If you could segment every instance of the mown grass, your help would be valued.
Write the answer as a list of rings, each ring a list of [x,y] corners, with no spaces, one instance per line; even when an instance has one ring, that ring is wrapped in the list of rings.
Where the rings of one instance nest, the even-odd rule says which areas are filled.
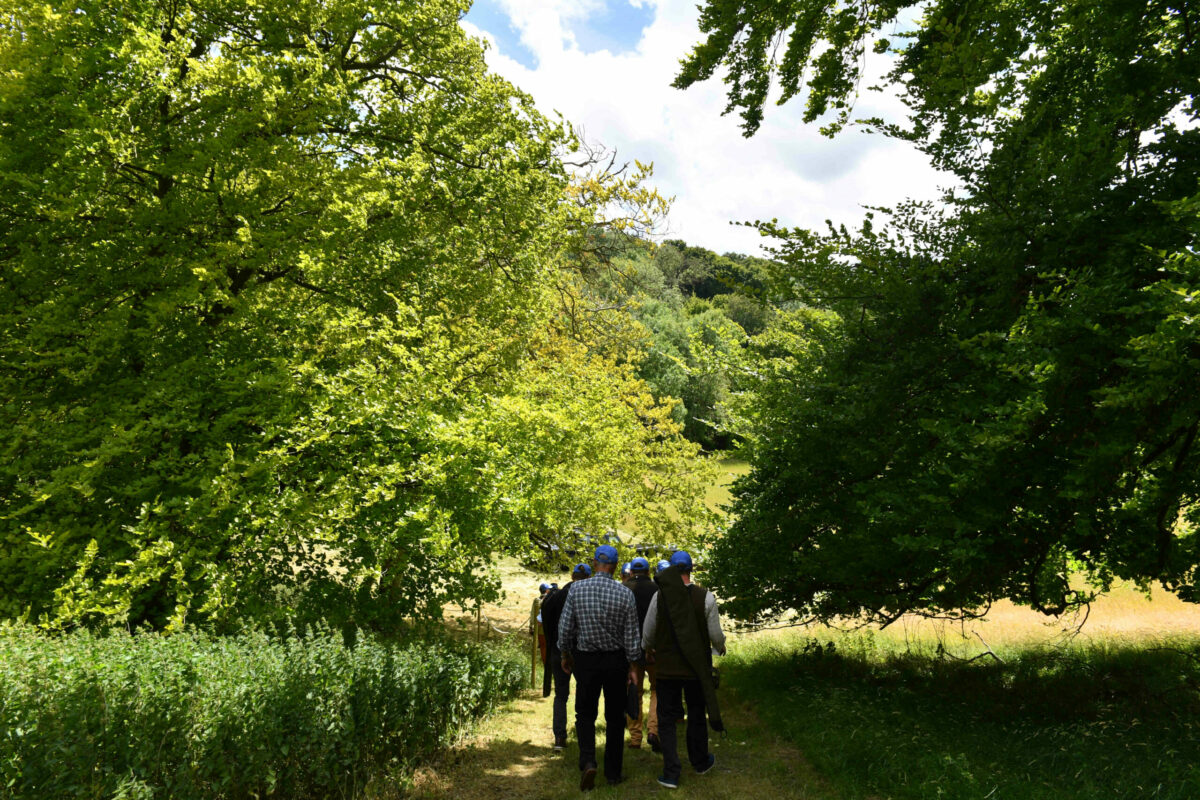
[[[417,800],[509,800],[514,797],[535,800],[570,800],[582,796],[579,789],[578,753],[572,711],[567,750],[563,754],[551,751],[551,701],[528,691],[482,723],[470,738],[416,771],[409,796]],[[612,788],[600,779],[593,796],[607,800],[636,800],[650,796],[676,795],[701,800],[743,800],[747,798],[769,798],[773,800],[842,800],[813,769],[798,750],[761,723],[751,706],[728,692],[723,692],[722,708],[729,735],[710,734],[710,747],[717,757],[716,769],[701,777],[685,768],[680,791],[673,793],[659,787],[655,779],[662,772],[662,757],[647,749],[625,751],[623,771],[626,781]],[[601,723],[598,741],[602,749],[605,740]]]
[[[766,723],[799,748],[817,770],[847,797],[1058,799],[1200,797],[1200,639],[1082,640],[1054,647],[1023,644],[999,646],[974,661],[962,661],[926,643],[915,648],[878,635],[828,633],[820,637],[744,641],[722,666],[732,688],[755,704]]]

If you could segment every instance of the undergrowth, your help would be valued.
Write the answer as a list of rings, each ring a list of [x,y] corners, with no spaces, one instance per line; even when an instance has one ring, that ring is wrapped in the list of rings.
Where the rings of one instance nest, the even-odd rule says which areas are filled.
[[[1013,647],[967,662],[939,650],[914,652],[868,634],[793,641],[751,643],[725,660],[725,673],[741,695],[754,702],[767,723],[800,747],[815,766],[848,795],[899,798],[1003,798],[1007,800],[1110,798],[1200,798],[1200,641],[1072,644],[1055,648]]]
[[[468,721],[517,691],[526,672],[519,653],[451,641],[391,645],[361,633],[350,647],[340,633],[322,629],[276,636],[259,632],[220,637],[194,632],[170,635],[113,633],[48,636],[19,625],[0,626],[0,798],[146,798],[353,797],[388,793],[372,790],[422,756],[447,745]]]

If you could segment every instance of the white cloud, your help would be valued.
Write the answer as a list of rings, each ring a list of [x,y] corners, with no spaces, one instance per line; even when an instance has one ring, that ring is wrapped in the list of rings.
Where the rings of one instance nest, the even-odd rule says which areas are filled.
[[[510,17],[525,46],[537,57],[536,69],[527,68],[493,47],[487,55],[490,67],[533,96],[544,112],[558,112],[585,130],[588,138],[616,148],[623,159],[655,162],[654,183],[664,195],[674,196],[668,235],[718,251],[757,252],[762,241],[756,231],[729,222],[776,218],[785,225],[822,228],[826,219],[853,225],[863,217],[862,205],[889,206],[905,198],[935,199],[952,178],[931,169],[925,157],[907,144],[849,129],[831,141],[819,135],[815,125],[803,125],[801,101],[767,108],[765,121],[754,138],[743,139],[736,115],[720,116],[726,102],[724,84],[715,79],[682,92],[671,87],[680,59],[700,40],[695,0],[637,0],[637,5],[656,6],[655,22],[645,29],[635,51],[582,53],[570,28],[601,8],[604,0],[494,0]],[[896,99],[865,92],[856,109],[856,116],[882,115],[900,121],[903,108]],[[468,22],[463,25],[472,35],[480,32]]]

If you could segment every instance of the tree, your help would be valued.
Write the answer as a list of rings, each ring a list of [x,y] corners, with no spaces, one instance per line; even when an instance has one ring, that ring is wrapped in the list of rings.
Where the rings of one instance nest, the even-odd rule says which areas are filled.
[[[645,474],[693,455],[611,360],[585,360],[565,346],[545,347],[555,319],[555,287],[566,258],[604,220],[574,191],[561,159],[577,146],[568,127],[539,115],[530,98],[485,70],[482,47],[458,27],[466,2],[164,0],[133,5],[105,0],[37,5],[7,0],[0,7],[0,581],[0,614],[73,624],[101,620],[162,626],[309,611],[349,624],[389,624],[408,616],[435,617],[442,603],[489,597],[486,564],[498,548],[519,554],[535,546],[514,533],[581,521],[600,525],[599,501],[611,501],[606,520],[667,518],[686,489],[687,469],[648,507]],[[545,428],[537,414],[495,422],[493,412],[534,394],[546,376],[597,383],[590,410],[574,404],[570,431],[520,450],[506,439]],[[585,452],[602,460],[587,469],[594,485],[563,484],[563,459]],[[658,449],[614,452],[602,440],[648,432]]]
[[[753,471],[736,489],[738,520],[713,557],[714,584],[737,598],[733,608],[743,616],[792,608],[821,617],[857,614],[888,623],[907,611],[961,615],[1004,596],[1054,615],[1088,600],[1118,577],[1144,583],[1157,579],[1186,599],[1197,600],[1200,401],[1196,392],[1200,347],[1188,308],[1200,289],[1194,261],[1200,133],[1194,90],[1200,71],[1187,7],[1157,2],[1026,2],[999,4],[934,3],[911,31],[875,42],[872,49],[894,59],[889,77],[913,111],[908,121],[867,120],[866,125],[915,143],[965,187],[947,196],[945,213],[909,204],[854,233],[835,228],[824,234],[760,225],[780,237],[778,287],[792,298],[786,325],[759,338],[748,374],[760,405],[748,411]],[[756,130],[771,81],[779,79],[784,100],[807,88],[807,121],[834,111],[830,133],[849,120],[866,50],[909,9],[910,3],[795,2],[782,4],[709,2],[701,14],[706,39],[687,59],[677,83],[686,86],[727,66],[731,110],[740,109],[748,136]]]

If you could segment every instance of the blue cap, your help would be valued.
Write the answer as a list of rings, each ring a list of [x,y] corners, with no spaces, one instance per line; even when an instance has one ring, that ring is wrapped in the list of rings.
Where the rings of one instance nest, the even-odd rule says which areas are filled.
[[[542,582],[539,587],[540,591],[544,593],[552,587],[550,583]]]
[[[616,549],[610,545],[601,545],[595,549],[594,560],[602,564],[616,564],[618,561],[618,554]]]
[[[686,551],[680,550],[672,554],[669,560],[670,566],[680,567],[682,571],[690,572],[693,566],[692,558]]]
[[[631,570],[631,562],[625,562],[621,568],[621,572],[624,576],[624,574],[628,574]]]
[[[656,571],[660,572],[669,568],[671,564],[666,560],[660,560],[656,566]]]
[[[592,572],[591,567],[584,563],[579,563],[575,565],[572,573],[572,577],[582,577],[587,578],[591,576]]]
[[[649,561],[643,557],[635,557],[630,564],[631,570],[636,572],[649,571]]]

